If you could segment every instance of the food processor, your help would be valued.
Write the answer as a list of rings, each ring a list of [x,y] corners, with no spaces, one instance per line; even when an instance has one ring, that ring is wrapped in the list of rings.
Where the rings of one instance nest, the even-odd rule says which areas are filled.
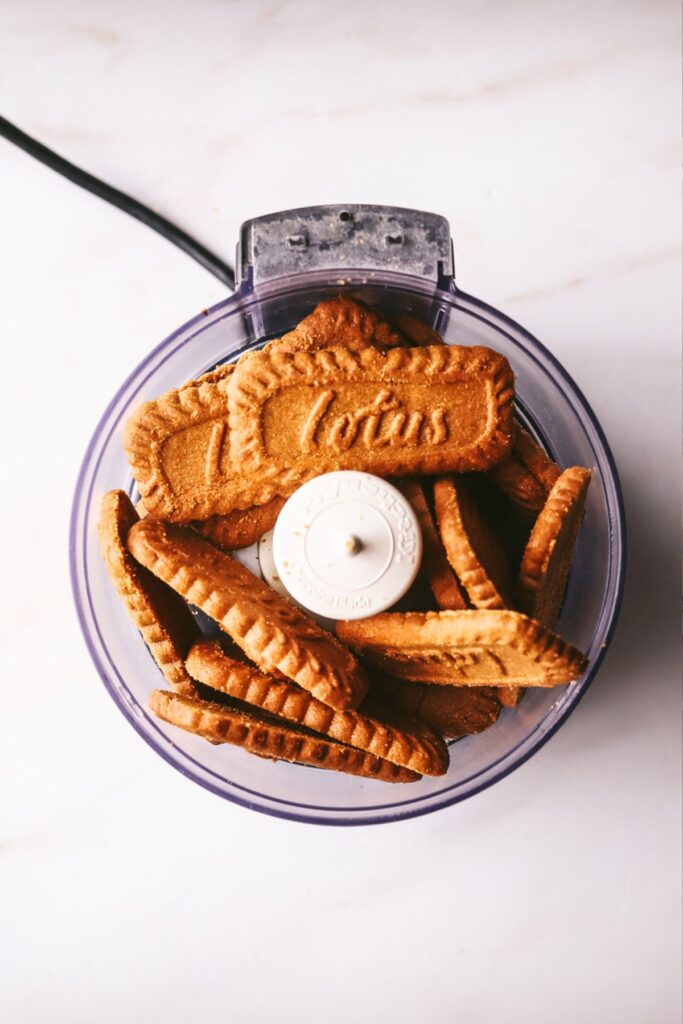
[[[625,539],[623,506],[616,469],[601,427],[582,393],[553,355],[518,323],[456,287],[449,222],[436,214],[400,208],[351,204],[289,210],[249,220],[241,228],[237,251],[237,287],[234,295],[190,320],[153,349],[136,367],[111,400],[92,436],[78,478],[71,519],[70,556],[74,596],[84,636],[97,670],[120,711],[158,754],[189,778],[222,797],[249,808],[296,821],[344,825],[382,823],[432,812],[471,796],[505,776],[538,750],[575,709],[599,668],[616,623],[625,571]],[[96,529],[101,499],[108,490],[121,487],[134,499],[137,493],[122,445],[123,424],[139,405],[294,328],[322,299],[347,293],[386,313],[409,312],[434,328],[448,344],[487,346],[505,355],[516,376],[516,417],[562,467],[585,465],[593,474],[557,633],[586,653],[590,663],[587,673],[572,685],[550,689],[528,688],[517,708],[504,708],[497,722],[484,732],[451,742],[449,773],[400,787],[297,765],[256,758],[228,745],[216,746],[157,720],[147,708],[148,697],[161,681],[158,670],[114,590],[100,555]],[[258,547],[238,556],[259,573]]]

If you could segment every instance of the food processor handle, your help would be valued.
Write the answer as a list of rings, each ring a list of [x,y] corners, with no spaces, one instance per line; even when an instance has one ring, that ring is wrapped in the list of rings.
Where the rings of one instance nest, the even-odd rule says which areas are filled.
[[[433,282],[435,287],[447,290],[452,287],[454,274],[452,244],[448,220],[436,214],[397,207],[357,204],[316,206],[284,211],[248,220],[241,226],[236,259],[237,285],[247,290],[295,274],[324,270],[335,271],[342,280],[345,272],[367,271],[368,281],[387,273],[395,273]]]

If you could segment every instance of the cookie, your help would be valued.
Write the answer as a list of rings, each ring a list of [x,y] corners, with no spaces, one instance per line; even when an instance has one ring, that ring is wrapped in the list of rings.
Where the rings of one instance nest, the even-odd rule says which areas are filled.
[[[560,475],[560,469],[550,458],[541,446],[519,424],[515,424],[513,448],[509,456],[490,471],[490,477],[496,485],[507,497],[515,508],[527,516],[538,512],[543,506],[550,490]]]
[[[476,475],[476,488],[482,507],[486,511],[487,522],[505,551],[509,579],[513,580],[517,577],[523,551],[528,539],[533,519],[533,513],[523,513],[492,481],[488,473]]]
[[[418,774],[375,756],[325,737],[320,737],[283,722],[276,723],[255,713],[192,697],[156,690],[151,695],[150,708],[160,719],[215,743],[229,743],[260,756],[334,770],[386,782],[410,782],[421,778]]]
[[[218,497],[222,498],[226,511],[230,511],[227,495],[230,489],[231,472],[227,425],[227,383],[233,372],[232,368],[221,376],[207,375],[210,379],[198,379],[142,405],[126,422],[124,430],[124,444],[125,452],[145,506],[150,514],[172,521],[187,521],[206,518],[214,512]]]
[[[516,590],[516,596],[520,608],[549,627],[555,626],[563,601],[575,543],[583,515],[587,491],[591,477],[590,470],[579,467],[573,467],[564,471],[551,489],[546,502],[533,527],[523,555]]]
[[[192,604],[214,619],[254,663],[266,673],[280,672],[309,691],[322,702],[338,709],[355,707],[365,695],[369,683],[355,656],[301,611],[235,560],[189,529],[175,526],[156,520],[145,519],[136,524],[128,533],[128,548],[135,558]]]
[[[131,620],[139,631],[166,680],[179,693],[194,693],[194,687],[184,664],[184,660],[191,646],[200,635],[198,627],[188,607],[176,593],[134,560],[126,548],[127,534],[140,519],[128,497],[121,489],[107,492],[102,502],[98,530],[102,556],[117,593],[122,597]]]
[[[500,692],[502,688],[476,687],[436,686],[385,677],[373,685],[373,691],[385,702],[400,708],[423,721],[446,739],[456,739],[466,735],[476,734],[490,727],[498,719],[501,707]]]
[[[228,377],[234,370],[236,364],[232,363],[224,363],[201,375],[186,382],[182,387],[192,387],[200,385],[204,383],[215,383]]]
[[[501,542],[492,528],[485,506],[484,496],[474,479],[458,476],[438,479],[434,486],[434,504],[441,539],[449,561],[472,606],[483,609],[502,609],[510,607],[510,582],[506,554]]]
[[[466,480],[461,478],[449,485],[439,481],[435,487],[435,504],[438,492],[441,531],[448,544],[449,556],[453,563],[460,566],[469,582],[472,595],[470,599],[475,607],[509,607],[509,593],[510,587],[507,542],[516,535],[515,523],[501,523],[501,502],[494,502],[486,487],[487,480]],[[516,707],[521,697],[521,688],[512,686],[499,687],[498,700],[503,706]],[[454,609],[468,607],[466,600],[460,605],[450,605]],[[441,608],[450,607],[441,603],[436,595]],[[458,578],[453,574],[459,587]]]
[[[369,346],[385,349],[407,344],[405,337],[383,320],[376,312],[360,301],[346,296],[338,296],[319,303],[310,315],[303,319],[294,330],[267,344],[262,351],[310,351],[322,348],[344,347],[352,351],[359,351]]]
[[[384,709],[366,700],[359,710],[334,710],[294,683],[277,680],[262,673],[254,667],[227,654],[218,641],[199,641],[190,651],[185,664],[190,675],[203,684],[278,717],[286,719],[341,742],[423,774],[442,775],[448,768],[448,751],[441,738],[421,723],[405,715],[397,717],[390,709]]]
[[[242,510],[237,510],[222,516],[211,516],[208,520],[192,522],[193,528],[213,543],[227,551],[235,550],[247,547],[257,542],[262,536],[273,528],[286,499],[275,497],[264,505]]]
[[[237,481],[231,481],[232,474],[240,472],[231,465],[226,385],[237,364],[226,363],[140,407],[127,421],[124,432],[124,445],[127,458],[148,511],[168,521],[186,523],[192,520],[205,520],[217,514],[228,513],[234,509],[249,510],[251,505],[265,503],[240,499]],[[354,300],[341,297],[323,302],[291,332],[268,343],[264,350],[271,354],[342,345],[356,351],[372,346],[385,347],[404,343],[404,339],[369,308]],[[232,525],[215,529],[227,538]],[[250,357],[248,352],[238,362]]]
[[[406,312],[401,312],[392,316],[392,323],[408,341],[410,345],[427,346],[441,345],[445,344],[443,338],[433,329],[413,315]]]
[[[423,548],[421,572],[425,573],[439,608],[456,610],[468,607],[466,598],[449,563],[430,510],[423,486],[419,480],[414,478],[406,478],[398,484],[399,488],[410,503],[417,517],[422,534]]]
[[[261,505],[275,494],[286,495],[317,474],[338,470],[359,470],[382,476],[429,474],[458,470],[485,470],[508,453],[511,441],[513,375],[505,358],[485,348],[434,347],[405,349],[395,348],[383,353],[371,347],[355,353],[342,349],[289,353],[254,353],[241,361],[228,383],[231,453],[244,490],[241,500]],[[228,486],[224,501],[235,502]]]
[[[498,688],[498,699],[503,707],[516,708],[519,703],[523,694],[523,688],[516,686],[506,686]]]
[[[468,610],[419,613],[384,613],[360,620],[338,622],[336,628],[339,638],[384,672],[397,677],[420,682],[461,686],[531,686],[550,687],[571,682],[580,676],[588,665],[582,653],[538,623],[522,614],[505,610]]]
[[[517,424],[515,441],[513,451],[518,459],[539,482],[547,493],[557,480],[561,472],[558,466],[548,455],[543,448],[521,425]]]

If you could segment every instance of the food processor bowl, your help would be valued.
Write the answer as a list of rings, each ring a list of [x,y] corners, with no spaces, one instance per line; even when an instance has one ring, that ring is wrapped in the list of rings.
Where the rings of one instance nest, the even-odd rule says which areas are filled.
[[[309,208],[246,222],[238,251],[239,285],[235,294],[178,329],[146,356],[117,391],[97,426],[85,454],[74,497],[70,538],[71,573],[78,617],[95,666],[113,700],[134,728],[169,764],[219,796],[249,808],[293,820],[341,825],[382,823],[433,812],[471,796],[499,780],[534,754],[572,713],[596,675],[616,624],[625,571],[625,533],[623,507],[616,468],[600,425],[580,390],[550,352],[513,320],[456,288],[452,268],[450,233],[445,219],[414,211],[352,205]],[[484,732],[451,742],[449,773],[406,785],[387,784],[255,757],[229,745],[216,746],[156,719],[147,706],[150,693],[165,683],[141,638],[130,622],[100,557],[97,528],[101,498],[111,488],[122,488],[135,497],[135,484],[123,453],[123,423],[139,405],[290,330],[323,299],[344,293],[387,312],[409,311],[433,326],[449,344],[489,346],[507,356],[516,376],[516,415],[562,467],[581,465],[592,469],[593,477],[557,632],[588,654],[590,668],[572,685],[549,689],[529,688],[516,708],[503,709],[498,721]]]

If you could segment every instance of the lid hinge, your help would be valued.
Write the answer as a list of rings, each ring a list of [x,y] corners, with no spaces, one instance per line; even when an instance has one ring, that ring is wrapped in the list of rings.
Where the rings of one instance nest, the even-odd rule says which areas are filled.
[[[403,274],[433,282],[435,286],[447,288],[454,276],[452,245],[448,220],[435,214],[395,207],[355,204],[310,207],[276,213],[246,221],[241,228],[236,261],[238,280],[256,286],[295,274],[324,270],[334,271],[342,274],[346,271],[363,271],[373,275],[388,272]]]

